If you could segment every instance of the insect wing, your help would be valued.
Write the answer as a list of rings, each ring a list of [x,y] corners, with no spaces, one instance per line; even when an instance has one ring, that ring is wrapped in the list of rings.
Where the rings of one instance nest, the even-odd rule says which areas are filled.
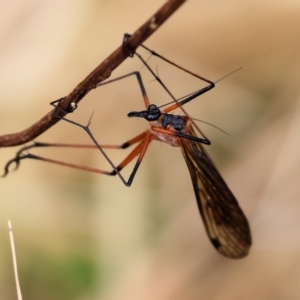
[[[197,201],[200,212],[208,235],[214,247],[223,255],[230,258],[242,258],[248,254],[251,243],[251,236],[248,222],[237,201],[200,143],[188,139],[180,138],[181,147],[187,164],[189,169]],[[190,124],[189,134],[196,135]]]

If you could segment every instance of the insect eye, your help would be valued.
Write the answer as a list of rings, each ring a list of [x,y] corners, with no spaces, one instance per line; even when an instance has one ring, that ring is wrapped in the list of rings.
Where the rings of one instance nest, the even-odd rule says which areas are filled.
[[[160,111],[158,107],[156,105],[152,104],[148,107],[148,109],[149,113],[153,114],[160,113]]]
[[[160,110],[156,105],[153,104],[148,107],[148,111],[147,118],[145,118],[149,121],[154,121],[158,119],[161,115],[161,111]]]

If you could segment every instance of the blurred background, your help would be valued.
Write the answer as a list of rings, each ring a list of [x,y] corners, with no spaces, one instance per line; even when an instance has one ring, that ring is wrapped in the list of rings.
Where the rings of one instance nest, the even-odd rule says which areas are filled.
[[[213,124],[226,131],[229,135],[203,123],[198,124],[213,143],[207,149],[222,175],[236,196],[251,225],[253,245],[247,258],[235,261],[220,256],[209,243],[198,211],[189,174],[180,150],[158,142],[152,142],[131,188],[125,187],[119,178],[89,173],[36,161],[22,161],[19,170],[0,180],[1,197],[0,208],[0,299],[17,299],[6,220],[11,219],[14,230],[21,288],[25,299],[140,299],[213,299],[300,299],[300,203],[299,199],[300,141],[300,103],[299,92],[300,70],[300,5],[299,1],[212,1],[189,0],[144,44],[188,69],[214,81],[241,67],[242,69],[217,83],[216,88],[185,106],[191,116]],[[66,95],[119,45],[125,32],[133,32],[163,4],[164,0],[142,1],[135,0],[45,1],[28,0],[14,2],[0,1],[1,18],[0,37],[0,88],[1,92],[0,135],[21,131],[34,123],[51,110],[49,102]],[[69,118],[85,125],[94,110],[91,128],[100,144],[121,143],[148,128],[146,120],[126,118],[129,111],[143,110],[144,106],[136,80],[131,78],[92,91]],[[205,86],[202,82],[170,67],[140,48],[139,53],[145,57],[177,98]],[[100,153],[94,150],[39,149],[33,153],[79,164],[109,169]],[[151,103],[162,104],[171,100],[136,59],[129,59],[112,74],[112,78],[137,70],[141,71]],[[36,140],[51,142],[90,143],[89,138],[81,129],[64,122],[60,122]],[[20,147],[1,149],[0,166],[4,166]],[[107,152],[117,165],[126,155],[125,149]],[[124,175],[128,176],[133,166],[124,169]]]

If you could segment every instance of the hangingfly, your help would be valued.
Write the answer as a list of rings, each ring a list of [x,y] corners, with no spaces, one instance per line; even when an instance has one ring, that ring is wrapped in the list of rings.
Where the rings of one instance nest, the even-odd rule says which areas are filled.
[[[247,220],[239,206],[237,201],[204,149],[202,144],[204,140],[199,141],[189,117],[162,113],[156,105],[150,104],[147,110],[139,112],[132,112],[127,115],[130,117],[136,117],[143,118],[150,121],[151,129],[146,132],[143,140],[150,141],[154,139],[164,142],[172,146],[181,148],[183,154],[190,173],[199,210],[205,226],[208,235],[214,247],[223,255],[230,258],[241,258],[247,255],[251,244],[251,238],[249,225]]]
[[[126,186],[130,186],[151,141],[156,140],[164,142],[174,147],[180,147],[189,170],[199,210],[205,226],[206,231],[211,242],[219,253],[229,258],[242,258],[248,254],[251,243],[251,236],[248,222],[235,197],[221,176],[205,150],[203,144],[210,145],[209,141],[186,112],[182,106],[192,100],[210,90],[215,86],[213,82],[187,70],[170,61],[159,54],[142,45],[144,49],[148,50],[151,54],[184,71],[208,83],[208,85],[180,99],[176,99],[158,76],[153,71],[147,63],[138,53],[133,52],[142,62],[173,100],[171,105],[162,110],[157,106],[149,102],[140,73],[136,71],[100,84],[98,86],[114,82],[129,76],[136,76],[140,87],[146,108],[146,110],[135,112],[130,112],[127,116],[146,119],[150,125],[149,129],[120,145],[100,145],[93,135],[89,127],[90,123],[86,126],[65,118],[60,118],[85,130],[93,141],[93,145],[73,144],[56,144],[35,142],[31,145],[25,147],[18,151],[16,157],[6,163],[4,177],[9,171],[9,167],[13,162],[18,167],[21,160],[29,158],[43,161],[108,175],[118,175]],[[97,148],[104,156],[113,169],[112,172],[42,157],[28,152],[28,150],[36,147],[62,147],[85,148]],[[116,167],[103,149],[124,149],[137,144],[125,159]],[[120,172],[127,165],[137,156],[137,160],[127,182]],[[177,108],[181,109],[185,115],[174,115],[169,113]],[[56,104],[60,100],[52,102],[56,109],[61,109]],[[122,46],[126,47],[126,35]],[[201,137],[197,136],[196,131],[200,133]]]

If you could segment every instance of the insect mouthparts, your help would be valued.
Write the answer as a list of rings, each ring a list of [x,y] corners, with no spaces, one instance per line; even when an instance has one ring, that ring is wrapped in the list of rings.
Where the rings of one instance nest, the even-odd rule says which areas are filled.
[[[148,111],[141,111],[139,112],[132,112],[128,113],[128,115],[127,116],[131,118],[134,117],[142,118],[147,119],[148,113]]]
[[[143,118],[147,120],[148,121],[153,121],[157,120],[160,116],[161,114],[159,110],[158,109],[154,110],[153,111],[153,107],[150,105],[148,110],[144,110],[139,112],[132,112],[128,113],[127,117],[134,117]]]
[[[140,112],[130,112],[130,114],[129,112],[127,116],[131,118],[132,117],[140,117]]]

